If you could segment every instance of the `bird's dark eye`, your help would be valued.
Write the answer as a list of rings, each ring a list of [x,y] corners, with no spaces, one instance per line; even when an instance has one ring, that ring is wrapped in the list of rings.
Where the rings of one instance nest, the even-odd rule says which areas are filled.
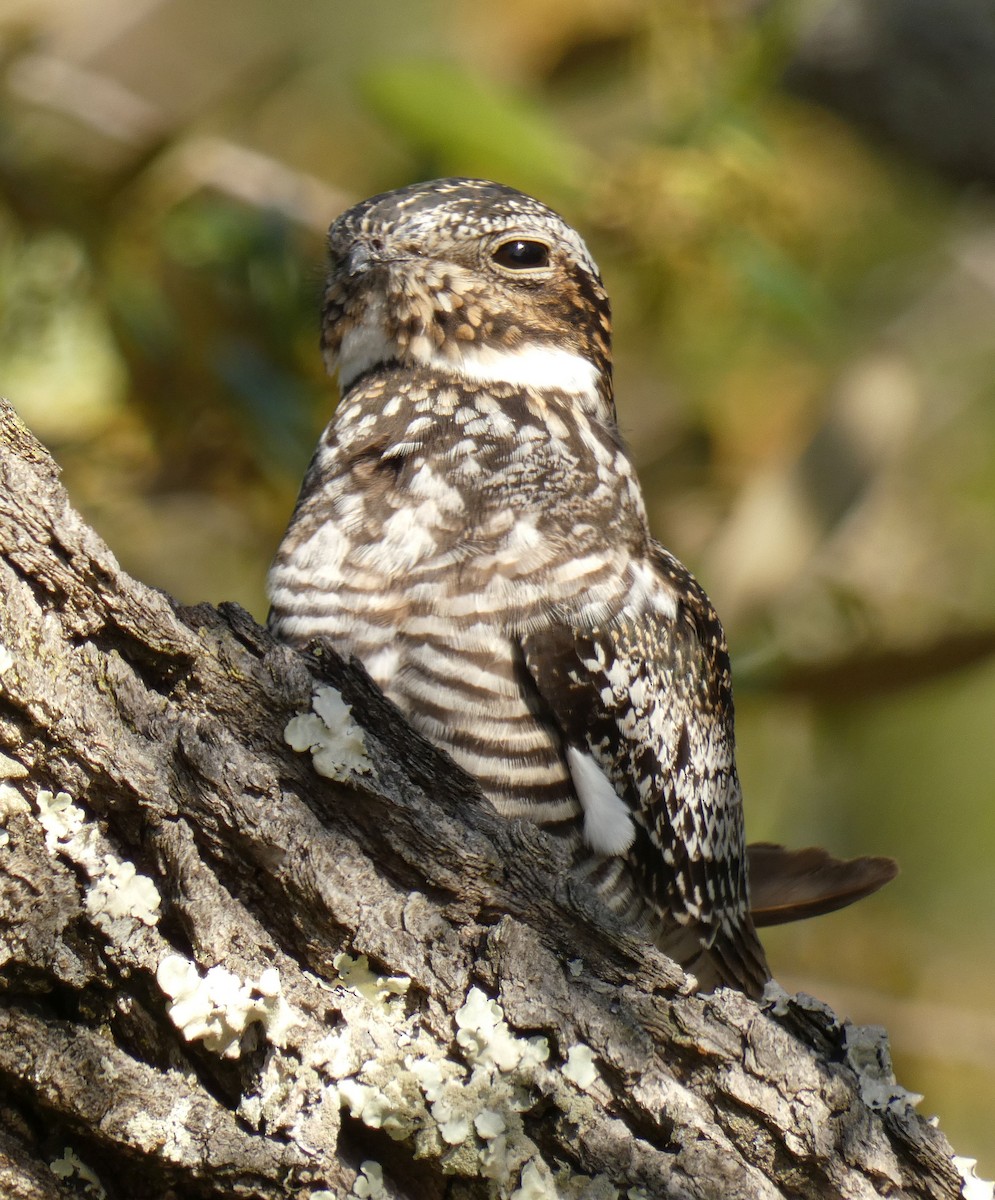
[[[496,264],[507,269],[524,271],[543,268],[549,265],[549,247],[543,242],[528,239],[516,238],[502,243],[492,252],[492,259]]]

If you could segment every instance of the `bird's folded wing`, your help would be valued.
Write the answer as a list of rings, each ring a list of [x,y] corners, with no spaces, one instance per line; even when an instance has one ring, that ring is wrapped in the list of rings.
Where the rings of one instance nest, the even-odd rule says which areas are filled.
[[[590,880],[613,910],[641,925],[658,946],[697,975],[703,990],[724,982],[757,994],[769,973],[746,907],[746,868],[739,786],[735,771],[731,704],[714,678],[713,647],[704,645],[692,614],[678,605],[676,616],[665,615],[665,606],[648,604],[635,613],[621,612],[601,627],[585,629],[562,623],[522,638],[524,659],[546,713],[556,722],[582,810]]]

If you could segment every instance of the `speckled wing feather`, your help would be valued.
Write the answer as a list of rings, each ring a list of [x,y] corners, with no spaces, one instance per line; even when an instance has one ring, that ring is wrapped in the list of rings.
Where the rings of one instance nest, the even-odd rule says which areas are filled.
[[[735,766],[732,699],[726,645],[720,623],[699,584],[671,555],[654,545],[651,559],[662,589],[678,596],[676,617],[668,618],[662,605],[645,604],[639,612],[623,611],[602,627],[586,630],[564,624],[522,638],[525,661],[545,706],[553,713],[566,746],[591,757],[631,814],[635,835],[625,855],[582,854],[588,877],[612,909],[637,924],[664,950],[696,975],[703,990],[725,983],[759,995],[770,973],[750,918],[740,789]]]

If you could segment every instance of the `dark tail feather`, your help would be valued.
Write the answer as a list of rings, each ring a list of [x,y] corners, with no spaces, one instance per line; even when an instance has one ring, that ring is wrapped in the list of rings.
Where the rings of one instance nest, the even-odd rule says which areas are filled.
[[[835,859],[824,849],[815,846],[793,851],[771,843],[755,843],[748,846],[751,910],[754,924],[759,927],[795,921],[835,911],[876,892],[898,874],[898,863],[889,857],[864,857],[848,860]]]

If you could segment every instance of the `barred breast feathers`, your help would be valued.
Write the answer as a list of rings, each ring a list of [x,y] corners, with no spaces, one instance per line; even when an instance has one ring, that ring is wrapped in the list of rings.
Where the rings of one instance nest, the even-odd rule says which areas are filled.
[[[617,605],[624,585],[639,590],[644,584],[631,556],[648,543],[642,500],[628,459],[614,431],[608,436],[593,417],[571,415],[569,396],[547,393],[539,404],[529,391],[509,385],[467,385],[460,395],[447,395],[429,372],[388,371],[358,383],[344,399],[330,433],[319,447],[288,536],[279,552],[270,582],[280,619],[307,606],[306,593],[315,593],[323,610],[330,590],[393,593],[403,577],[410,633],[430,632],[433,620],[448,619],[465,624],[513,609],[523,628],[555,614],[588,612],[587,621],[608,618],[610,601],[598,594],[611,583]],[[396,612],[396,604],[381,600],[386,612]]]

